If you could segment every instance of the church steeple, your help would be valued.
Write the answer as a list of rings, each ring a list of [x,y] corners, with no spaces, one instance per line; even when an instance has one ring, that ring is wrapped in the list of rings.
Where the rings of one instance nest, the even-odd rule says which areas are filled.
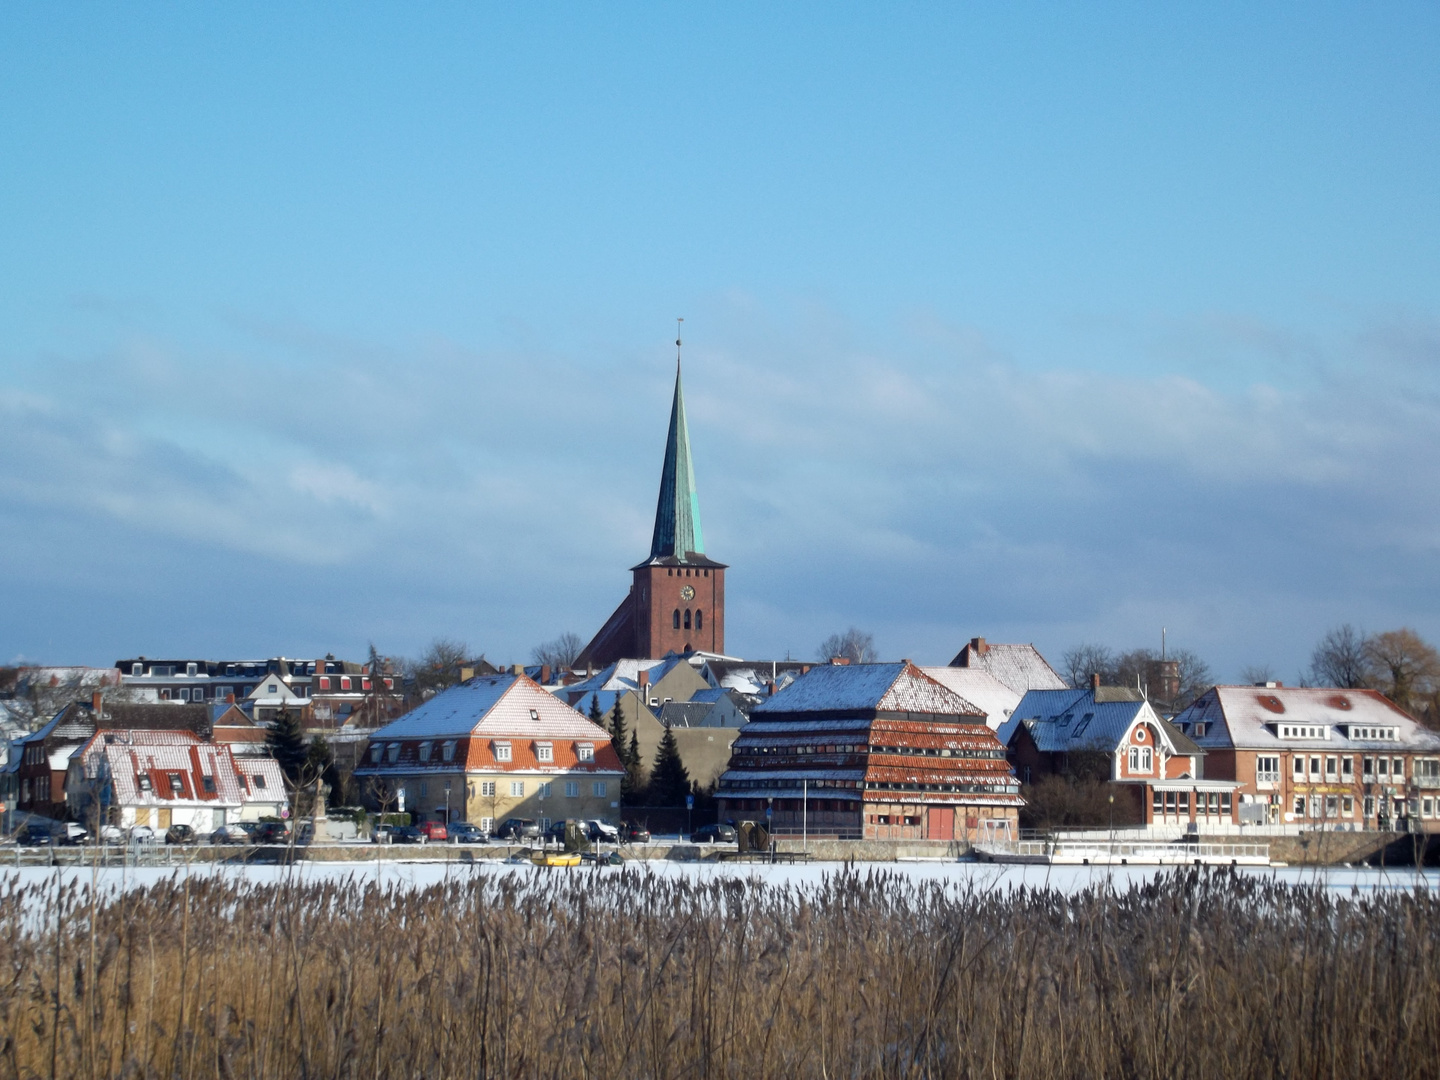
[[[684,563],[691,554],[704,555],[704,545],[688,435],[679,357],[677,354],[677,372],[654,528],[650,559],[676,558]]]

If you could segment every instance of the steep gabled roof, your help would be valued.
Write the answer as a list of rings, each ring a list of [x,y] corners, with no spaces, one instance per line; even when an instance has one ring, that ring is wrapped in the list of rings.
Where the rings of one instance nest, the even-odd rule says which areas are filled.
[[[959,667],[923,667],[922,672],[977,706],[985,713],[988,726],[995,730],[1008,718],[1023,697],[983,669]]]
[[[1172,752],[1181,756],[1203,755],[1204,751],[1174,725],[1164,720],[1143,697],[1103,693],[1095,694],[1088,688],[1079,690],[1048,690],[1028,692],[996,734],[1009,747],[1019,727],[1023,724],[1040,752],[1061,753],[1082,750],[1113,752],[1125,739],[1136,722],[1145,722],[1155,727]]]
[[[1215,686],[1175,717],[1175,723],[1188,731],[1199,721],[1206,725],[1204,734],[1192,736],[1200,746],[1280,751],[1287,748],[1380,749],[1397,747],[1427,753],[1440,752],[1440,733],[1428,730],[1378,692],[1374,690],[1269,686]],[[1282,739],[1275,729],[1282,724],[1328,726],[1331,730],[1330,740]],[[1352,729],[1383,727],[1396,729],[1397,740],[1381,742],[1352,735]]]
[[[975,638],[964,646],[951,662],[950,667],[976,668],[986,671],[1017,694],[1039,689],[1064,689],[1066,684],[1032,644],[989,644],[982,638]]]
[[[755,709],[751,715],[759,721],[769,715],[811,712],[910,712],[952,715],[984,716],[984,711],[939,683],[908,661],[853,665],[818,665]]]

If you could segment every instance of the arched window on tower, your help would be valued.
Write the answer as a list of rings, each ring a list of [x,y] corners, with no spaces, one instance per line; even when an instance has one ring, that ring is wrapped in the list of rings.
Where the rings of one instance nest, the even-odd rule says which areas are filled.
[[[695,612],[694,623],[694,627],[697,631],[703,628],[703,613],[698,610]]]
[[[684,616],[684,629],[691,629],[691,613],[690,609],[686,609]]]
[[[681,623],[681,618],[679,609],[675,609],[673,613],[672,620],[674,629],[680,629]]]

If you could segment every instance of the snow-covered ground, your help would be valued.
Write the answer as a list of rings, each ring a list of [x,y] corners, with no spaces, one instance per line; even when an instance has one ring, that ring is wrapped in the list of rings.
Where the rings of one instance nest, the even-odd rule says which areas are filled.
[[[619,873],[618,867],[587,867],[544,869],[485,860],[474,862],[388,861],[370,862],[305,862],[286,867],[269,865],[195,864],[189,867],[91,868],[0,868],[0,890],[16,884],[53,884],[57,878],[87,885],[93,878],[104,892],[152,884],[173,875],[223,875],[260,884],[283,881],[349,877],[361,882],[420,887],[473,875],[546,874],[605,875]],[[919,883],[941,881],[959,889],[1054,888],[1069,892],[1108,882],[1118,890],[1177,870],[1159,867],[1005,866],[979,863],[901,862],[855,864],[855,874],[886,873]],[[1285,868],[1239,868],[1240,873],[1296,884],[1319,884],[1336,891],[1409,890],[1417,887],[1440,893],[1440,870],[1289,867]],[[706,881],[724,877],[754,880],[777,886],[809,887],[846,870],[841,863],[818,863],[807,865],[722,864],[643,861],[626,864],[631,870],[666,877]]]

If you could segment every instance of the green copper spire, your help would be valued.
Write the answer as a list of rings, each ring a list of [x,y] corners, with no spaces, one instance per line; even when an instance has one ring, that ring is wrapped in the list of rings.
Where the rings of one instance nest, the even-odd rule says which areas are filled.
[[[679,358],[677,354],[677,373],[650,557],[651,559],[675,557],[684,562],[689,554],[703,554],[704,547],[683,396]]]

